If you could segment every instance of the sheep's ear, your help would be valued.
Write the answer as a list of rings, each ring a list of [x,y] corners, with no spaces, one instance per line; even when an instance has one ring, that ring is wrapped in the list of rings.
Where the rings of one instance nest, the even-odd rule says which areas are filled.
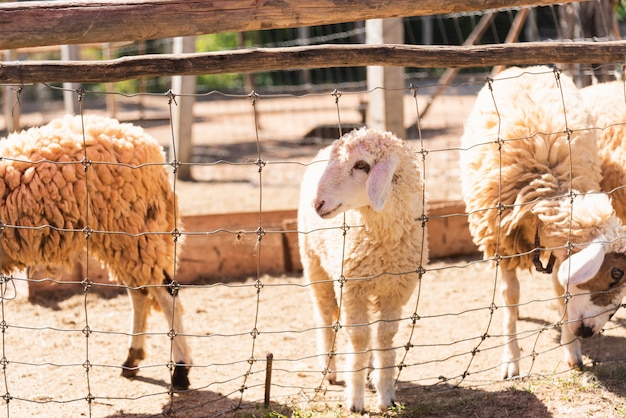
[[[371,207],[379,213],[384,207],[397,165],[398,165],[399,160],[397,156],[390,156],[377,162],[371,170],[366,182],[366,188]]]
[[[597,242],[593,242],[588,247],[577,253],[571,256],[563,262],[559,268],[558,275],[559,282],[565,289],[568,283],[571,285],[578,285],[586,282],[595,276],[599,270],[603,262],[606,250],[604,244]]]

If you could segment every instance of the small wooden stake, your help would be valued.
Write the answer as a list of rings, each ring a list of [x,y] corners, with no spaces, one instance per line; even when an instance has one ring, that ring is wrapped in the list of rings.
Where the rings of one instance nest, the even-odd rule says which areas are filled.
[[[265,386],[265,390],[264,407],[268,407],[270,403],[270,398],[271,380],[272,370],[273,354],[269,352],[266,357],[266,373]]]

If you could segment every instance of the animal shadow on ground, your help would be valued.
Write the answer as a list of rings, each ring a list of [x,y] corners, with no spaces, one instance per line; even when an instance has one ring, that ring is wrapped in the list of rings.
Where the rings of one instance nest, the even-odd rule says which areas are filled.
[[[623,383],[626,379],[626,342],[623,337],[608,335],[604,332],[582,340],[582,347],[583,355],[589,359],[585,365],[584,370],[606,389],[619,396],[626,397],[626,387]],[[530,322],[542,326],[550,327],[555,325],[539,318],[525,317],[520,316],[520,321]],[[606,329],[615,328],[623,328],[626,324],[626,320],[614,318],[605,325]],[[560,344],[560,331],[555,335],[554,344],[556,345]]]
[[[192,390],[175,394],[171,402],[164,404],[162,409],[162,413],[156,414],[135,413],[124,411],[119,411],[106,417],[111,418],[143,418],[159,416],[183,416],[187,418],[230,417],[257,416],[271,416],[269,411],[280,411],[280,416],[293,416],[293,411],[287,407],[271,401],[267,406],[260,403],[246,402],[239,402],[239,400],[232,397],[230,398],[220,393],[202,390]]]
[[[592,360],[591,366],[585,369],[594,376],[603,387],[615,394],[622,397],[626,397],[626,387],[623,383],[626,379],[626,341],[621,337],[605,335],[596,335],[588,339],[583,340],[582,348],[583,354]]]
[[[85,293],[85,286],[79,282],[70,282],[60,283],[43,281],[45,282],[29,282],[28,301],[33,304],[57,311],[61,309],[60,303],[76,295]],[[113,284],[105,285],[94,283],[87,290],[89,293],[97,295],[98,298],[109,299],[117,297],[126,293],[123,287]]]
[[[492,417],[515,416],[531,416],[539,418],[553,417],[545,406],[535,395],[528,391],[511,387],[507,389],[498,391],[485,391],[473,388],[456,387],[445,385],[429,387],[422,387],[399,382],[396,399],[402,404],[402,408],[405,412],[399,416],[440,417],[462,417],[473,416]]]

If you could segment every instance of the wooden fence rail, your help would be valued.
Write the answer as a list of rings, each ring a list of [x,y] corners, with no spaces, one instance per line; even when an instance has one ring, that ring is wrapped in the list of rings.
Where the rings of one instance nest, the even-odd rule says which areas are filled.
[[[556,4],[553,0],[370,0],[346,0],[338,2],[331,0],[294,0],[272,1],[244,0],[101,0],[77,1],[61,0],[0,3],[0,50],[37,46],[154,39],[224,32],[237,32],[329,24],[378,18],[431,15],[492,9]]]
[[[472,46],[363,45],[331,45],[227,51],[178,55],[169,54],[136,56],[104,61],[20,61],[0,63],[0,83],[28,84],[38,82],[110,82],[154,76],[192,75],[226,73],[240,73],[261,71],[356,66],[397,66],[427,68],[454,68],[501,65],[525,65],[559,63],[594,63],[623,62],[626,56],[626,41],[609,41],[605,42],[532,42],[520,44],[507,44]]]

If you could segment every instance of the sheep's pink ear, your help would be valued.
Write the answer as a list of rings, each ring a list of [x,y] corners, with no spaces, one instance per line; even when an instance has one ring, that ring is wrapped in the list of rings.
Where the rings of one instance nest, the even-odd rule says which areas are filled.
[[[366,182],[366,188],[371,207],[376,211],[380,212],[384,207],[397,165],[399,160],[397,156],[390,156],[377,162],[371,170]]]
[[[558,280],[565,289],[568,283],[571,285],[578,285],[587,282],[597,274],[604,260],[604,256],[606,251],[603,244],[598,242],[594,242],[581,251],[571,256],[562,263],[558,271]]]

